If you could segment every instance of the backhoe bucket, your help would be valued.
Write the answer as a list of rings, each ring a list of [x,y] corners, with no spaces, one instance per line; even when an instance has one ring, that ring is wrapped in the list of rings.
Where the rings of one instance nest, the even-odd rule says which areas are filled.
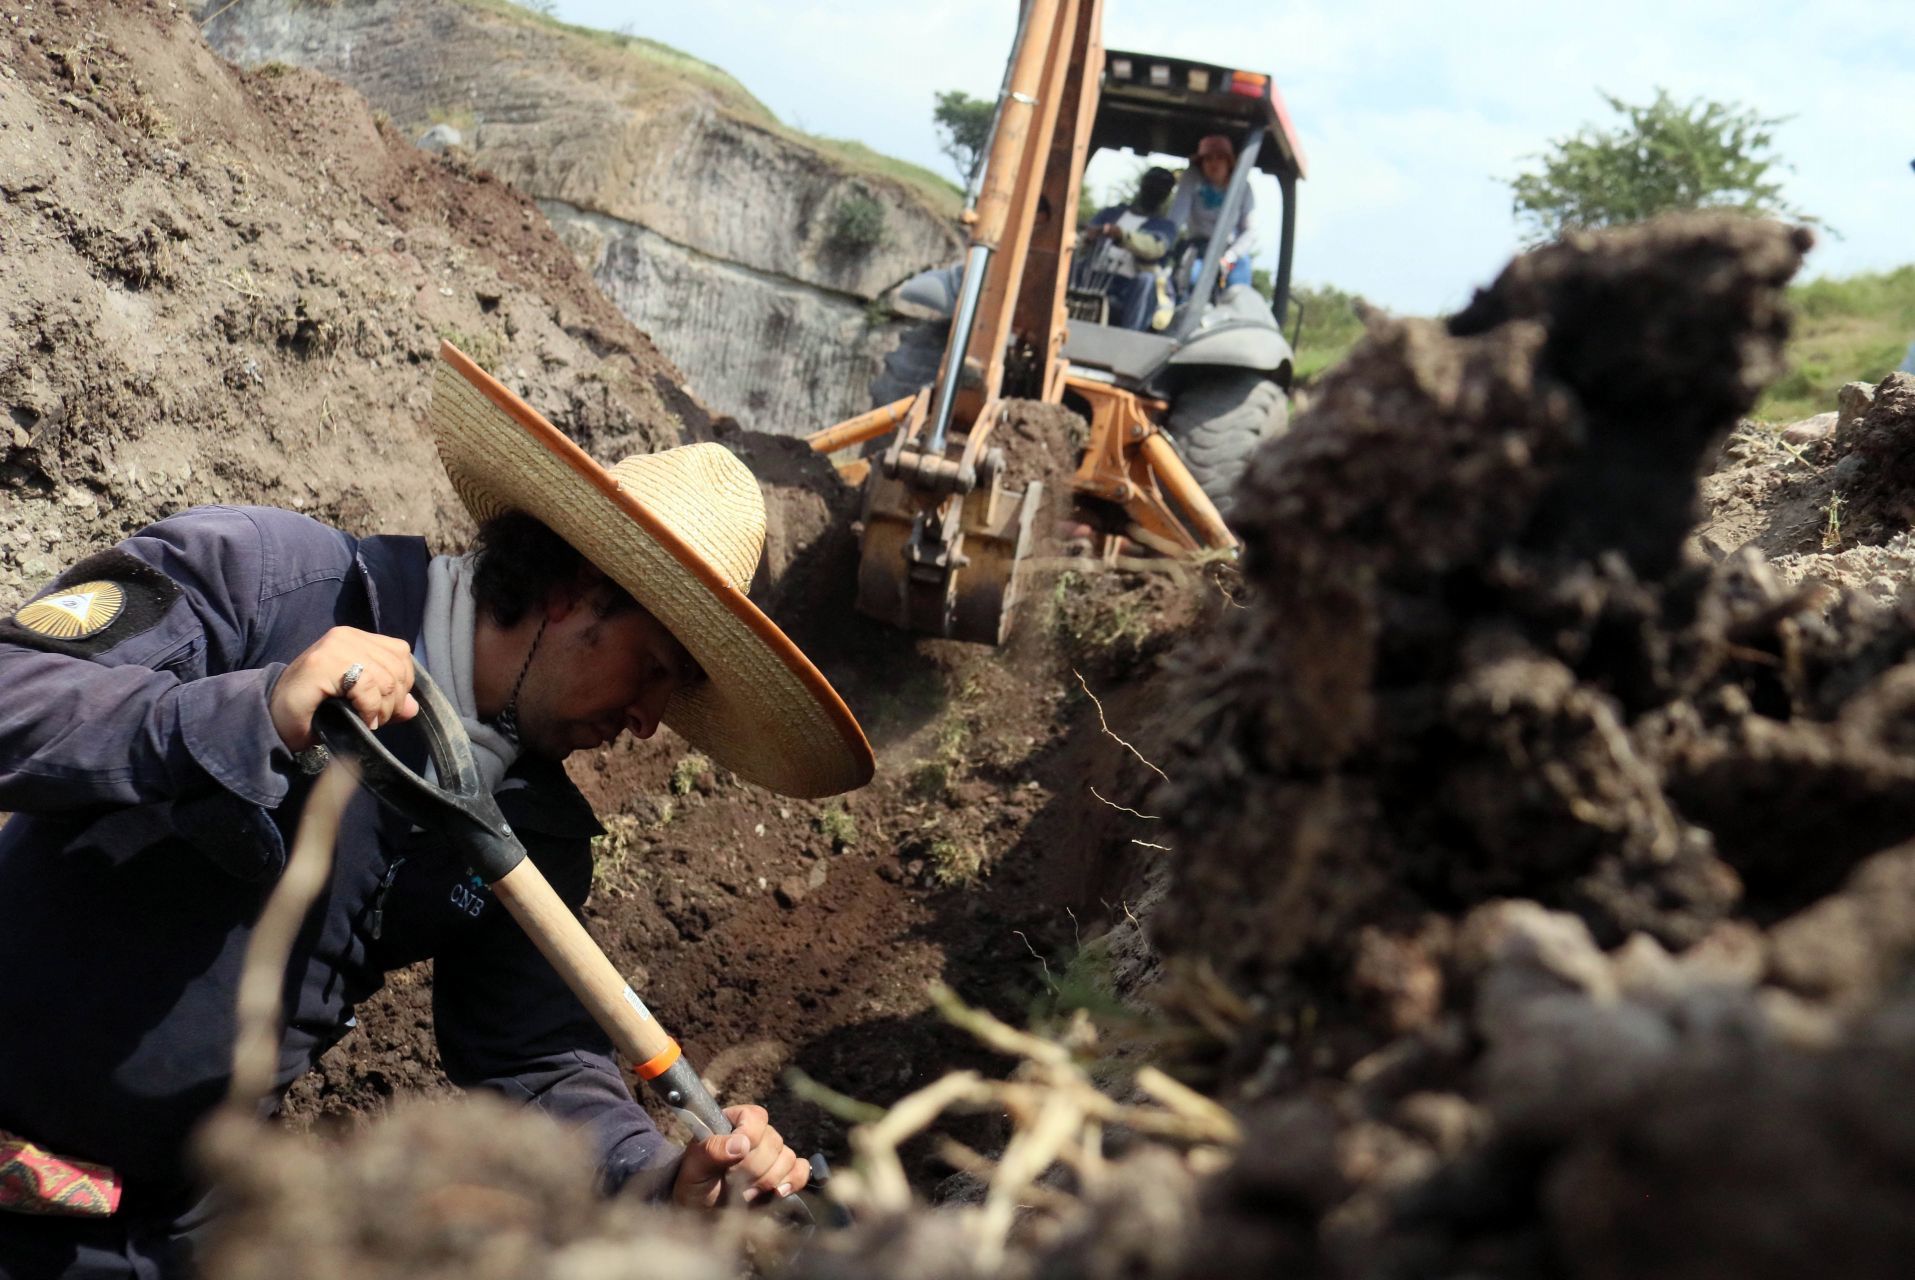
[[[1008,636],[1037,512],[1042,500],[1042,485],[1034,482],[1022,490],[1005,488],[998,474],[985,476],[971,493],[928,503],[903,483],[874,471],[867,482],[857,606],[863,613],[898,627],[949,638],[997,646]]]

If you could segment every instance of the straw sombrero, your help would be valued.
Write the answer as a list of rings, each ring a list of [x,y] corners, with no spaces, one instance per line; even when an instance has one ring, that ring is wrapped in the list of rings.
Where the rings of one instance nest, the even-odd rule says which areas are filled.
[[[716,762],[746,779],[790,796],[820,797],[858,788],[873,776],[873,754],[857,722],[823,675],[745,594],[763,551],[766,519],[762,494],[750,470],[721,444],[701,443],[630,457],[603,469],[562,433],[448,342],[442,343],[428,420],[442,460],[464,505],[478,522],[515,508],[544,522],[658,618],[702,666],[709,679],[674,695],[662,720]]]

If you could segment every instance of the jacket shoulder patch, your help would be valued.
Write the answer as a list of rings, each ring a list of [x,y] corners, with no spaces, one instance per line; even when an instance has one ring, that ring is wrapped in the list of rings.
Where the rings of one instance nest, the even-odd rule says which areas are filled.
[[[47,589],[0,622],[0,640],[77,656],[92,656],[156,625],[181,593],[180,587],[152,566],[123,551],[111,550],[86,558],[59,576]]]
[[[104,579],[88,581],[30,602],[15,613],[12,618],[17,624],[39,635],[65,640],[86,639],[103,631],[124,612],[126,593],[117,583]]]

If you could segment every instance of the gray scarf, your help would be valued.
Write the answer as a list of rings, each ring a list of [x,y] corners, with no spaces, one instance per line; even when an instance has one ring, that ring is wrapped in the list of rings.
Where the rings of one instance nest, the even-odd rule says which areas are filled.
[[[474,757],[488,791],[495,792],[520,750],[515,740],[479,719],[474,688],[474,647],[476,607],[472,591],[473,556],[435,556],[430,564],[422,630],[414,655],[455,707],[473,747]]]

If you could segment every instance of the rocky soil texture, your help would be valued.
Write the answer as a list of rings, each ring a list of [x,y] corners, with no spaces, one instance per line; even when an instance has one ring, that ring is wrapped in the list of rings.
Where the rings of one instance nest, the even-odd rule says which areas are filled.
[[[0,596],[15,600],[84,554],[172,511],[200,502],[265,502],[309,511],[359,532],[412,530],[449,538],[467,526],[421,425],[432,364],[442,336],[456,341],[602,457],[675,442],[683,424],[703,430],[705,413],[679,390],[680,374],[595,290],[530,201],[486,174],[424,154],[379,122],[360,96],[321,76],[285,68],[245,75],[222,62],[176,5],[53,2],[0,14],[0,407]]]

